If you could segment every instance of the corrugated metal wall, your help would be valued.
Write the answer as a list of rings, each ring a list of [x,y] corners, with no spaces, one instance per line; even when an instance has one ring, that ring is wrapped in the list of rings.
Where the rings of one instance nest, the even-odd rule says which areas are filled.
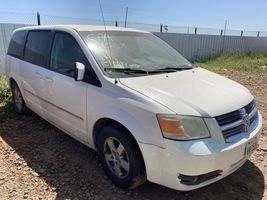
[[[261,53],[267,55],[267,37],[252,37],[230,36],[203,35],[184,34],[172,33],[153,33],[165,41],[172,46],[181,53],[188,59],[192,61],[198,59],[205,59],[215,55],[222,54],[222,53],[227,54],[232,54],[234,53],[239,54],[243,54],[251,52],[252,53]]]
[[[267,37],[252,37],[230,36],[202,35],[185,34],[173,33],[161,33],[155,32],[154,34],[164,40],[176,49],[181,53],[188,59],[192,61],[199,59],[205,59],[209,57],[223,53],[226,54],[230,54],[235,53],[242,54],[250,52],[253,53],[261,53],[267,55]],[[3,74],[4,70],[4,60],[6,52],[12,31],[17,28],[26,26],[28,25],[22,24],[0,24],[0,74]]]

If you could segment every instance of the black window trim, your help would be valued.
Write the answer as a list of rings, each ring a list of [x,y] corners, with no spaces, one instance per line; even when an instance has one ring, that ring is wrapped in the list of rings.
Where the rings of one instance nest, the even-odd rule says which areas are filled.
[[[48,69],[49,69],[49,62],[50,60],[49,61],[50,56],[49,58],[50,53],[49,50],[50,50],[53,43],[52,42],[54,37],[54,33],[55,31],[51,29],[29,29],[31,30],[26,30],[28,31],[27,34],[24,44],[23,52],[22,56],[22,60],[26,62],[30,63],[34,65]],[[46,60],[46,66],[44,66],[32,63],[26,60],[25,59],[25,51],[28,40],[28,37],[30,32],[50,32],[51,34],[50,43],[49,43],[45,58]]]
[[[75,38],[70,33],[60,30],[54,30],[53,33],[49,50],[48,61],[48,66],[47,68],[52,71],[58,73],[62,75],[65,75],[52,69],[51,68],[50,64],[52,63],[50,62],[51,58],[52,50],[56,34],[58,33],[60,34],[64,34],[71,37],[72,40],[78,45],[82,52],[85,58],[86,59],[89,66],[85,66],[88,67],[91,71],[93,73],[89,74],[89,79],[91,76],[95,76],[95,81],[86,80],[82,80],[82,81],[87,83],[101,88],[102,86],[102,84],[95,72],[91,65],[91,64],[88,59],[83,50]],[[73,78],[74,80],[74,77],[70,77]],[[67,76],[66,74],[65,76]]]

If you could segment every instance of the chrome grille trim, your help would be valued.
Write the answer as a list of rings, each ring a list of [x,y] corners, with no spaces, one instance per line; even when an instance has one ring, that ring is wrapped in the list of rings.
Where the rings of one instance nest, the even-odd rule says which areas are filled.
[[[221,126],[220,127],[222,131],[226,131],[226,130],[234,128],[243,124],[243,120],[239,119],[241,120],[236,121],[232,123]]]
[[[254,100],[242,108],[239,109],[229,113],[215,117],[222,132],[224,138],[227,143],[235,142],[243,138],[248,136],[256,127],[258,123],[258,113],[256,105]]]
[[[255,106],[252,111],[248,114],[249,119],[251,119],[253,116],[254,118],[254,116],[257,112],[257,108]]]

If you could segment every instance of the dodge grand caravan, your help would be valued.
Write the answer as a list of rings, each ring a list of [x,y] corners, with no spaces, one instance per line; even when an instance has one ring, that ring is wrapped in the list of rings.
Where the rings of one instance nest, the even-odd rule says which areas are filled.
[[[245,87],[224,77],[193,65],[170,46],[152,34],[147,32],[131,29],[113,27],[93,26],[61,25],[59,26],[40,26],[17,29],[12,36],[6,58],[6,75],[12,91],[14,106],[18,113],[24,113],[29,109],[33,111],[60,129],[98,152],[100,161],[108,177],[118,186],[124,188],[135,188],[147,180],[159,184],[182,191],[192,190],[210,184],[232,173],[245,163],[256,148],[262,125],[262,119],[252,95]]]

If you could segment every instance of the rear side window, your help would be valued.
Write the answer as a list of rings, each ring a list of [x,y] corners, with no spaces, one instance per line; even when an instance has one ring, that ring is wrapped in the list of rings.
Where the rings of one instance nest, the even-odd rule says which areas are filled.
[[[27,33],[27,31],[25,30],[21,31],[18,31],[14,33],[10,41],[7,54],[18,58],[22,58],[23,54],[24,44],[26,39]]]
[[[48,56],[50,44],[52,36],[52,35],[51,31],[30,31],[28,35],[26,43],[24,56],[24,60],[33,64],[39,65],[40,66],[47,67],[48,65]]]

